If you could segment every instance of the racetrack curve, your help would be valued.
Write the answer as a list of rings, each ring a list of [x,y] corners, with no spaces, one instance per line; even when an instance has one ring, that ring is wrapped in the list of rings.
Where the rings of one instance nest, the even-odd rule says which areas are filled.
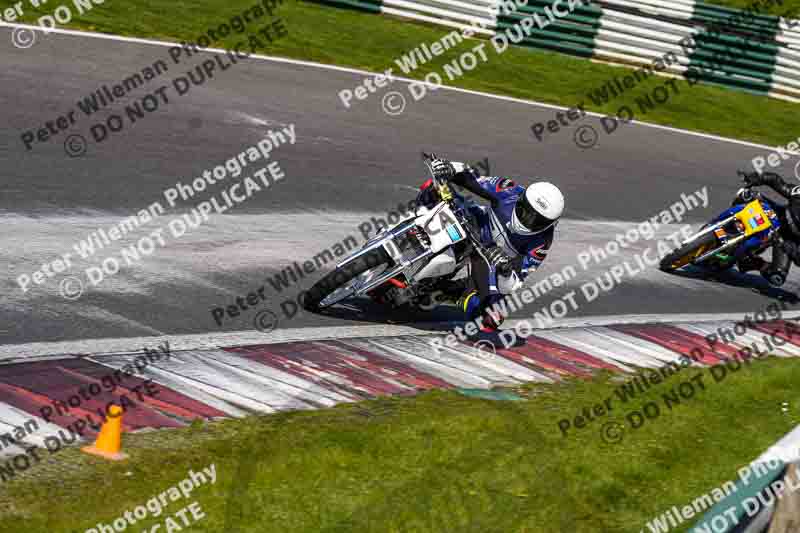
[[[0,53],[6,67],[0,87],[3,102],[0,215],[0,264],[5,265],[0,306],[0,344],[94,338],[185,334],[253,329],[254,308],[217,326],[210,311],[262,286],[265,280],[295,261],[302,263],[351,235],[361,237],[356,227],[373,216],[383,216],[411,198],[425,174],[418,155],[424,149],[455,160],[478,161],[488,157],[493,174],[546,177],[560,186],[567,197],[567,212],[541,276],[576,263],[576,255],[588,245],[602,246],[614,236],[706,185],[709,189],[710,207],[693,211],[685,220],[697,224],[724,210],[738,186],[735,173],[768,148],[637,124],[627,125],[586,151],[573,144],[574,127],[537,143],[530,132],[531,123],[553,119],[553,108],[460,91],[439,90],[408,106],[401,116],[382,113],[380,93],[345,110],[336,93],[359,83],[365,74],[293,62],[253,59],[239,63],[163,106],[101,143],[91,143],[90,126],[187,72],[207,57],[168,67],[170,71],[91,117],[76,115],[76,125],[27,151],[19,136],[76,108],[76,102],[104,84],[111,85],[169,55],[163,45],[61,33],[38,34],[35,45],[25,50],[11,46],[11,27],[0,27]],[[294,124],[298,140],[271,153],[287,177],[155,253],[141,264],[125,269],[73,302],[60,297],[57,276],[24,294],[14,280],[71,250],[73,244],[99,228],[106,228],[163,198],[163,190],[196,177],[259,141],[268,131]],[[755,292],[739,278],[723,284],[671,276],[650,269],[569,316],[644,314],[747,312],[763,307],[767,294]],[[368,308],[339,318],[304,314],[280,322],[279,328],[353,324],[394,320],[441,320],[441,314],[418,317],[389,316]],[[641,243],[576,278],[552,294],[555,298],[645,247]],[[258,307],[280,313],[280,303],[317,278],[317,273],[279,295],[267,285],[268,301]],[[67,157],[63,140],[73,133],[90,139],[85,157]],[[137,241],[142,232],[107,249],[112,253]],[[215,188],[195,196],[187,208],[220,192]],[[109,254],[102,252],[90,263],[76,263],[73,275]],[[797,276],[791,275],[786,291],[796,292]],[[777,170],[791,177],[794,161]],[[601,128],[596,117],[581,122]],[[676,226],[660,231],[661,237],[676,230]],[[399,80],[391,89],[405,88]]]

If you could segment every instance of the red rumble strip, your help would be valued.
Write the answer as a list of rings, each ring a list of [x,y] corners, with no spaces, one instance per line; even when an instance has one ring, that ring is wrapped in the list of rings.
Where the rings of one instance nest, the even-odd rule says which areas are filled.
[[[708,343],[705,338],[670,325],[617,325],[609,327],[625,334],[649,341],[689,358],[696,359],[707,365],[714,365],[728,357],[734,357],[736,350],[725,346],[715,346],[717,353],[710,352]]]

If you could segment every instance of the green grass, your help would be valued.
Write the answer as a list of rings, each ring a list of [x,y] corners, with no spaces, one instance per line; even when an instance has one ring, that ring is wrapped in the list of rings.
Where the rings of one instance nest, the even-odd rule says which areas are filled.
[[[216,464],[218,481],[193,493],[207,517],[190,527],[192,531],[287,532],[437,531],[512,532],[611,532],[638,531],[672,505],[682,505],[718,486],[800,422],[800,402],[796,385],[800,379],[800,360],[770,359],[735,372],[716,384],[707,370],[684,370],[632,403],[622,404],[615,397],[612,414],[564,437],[556,425],[611,395],[619,377],[523,387],[527,401],[499,402],[464,397],[453,392],[429,392],[414,398],[391,398],[311,412],[296,412],[194,425],[186,429],[124,436],[124,444],[131,457],[126,463],[108,463],[70,449],[52,456],[54,464],[31,469],[28,478],[5,484],[0,491],[0,532],[84,531],[99,521],[107,522],[140,505],[185,477],[188,470]],[[625,412],[650,400],[663,404],[660,395],[701,372],[706,389],[636,430],[628,429],[619,444],[604,444],[600,433],[603,422],[623,421]],[[168,506],[165,516],[171,516],[192,500],[184,500]],[[146,531],[157,521],[148,519],[133,530]],[[789,403],[789,412],[782,412],[783,401]]]
[[[671,96],[667,103],[645,114],[638,111],[635,100],[643,97],[665,82],[665,78],[655,77],[614,101],[602,106],[595,106],[586,96],[592,88],[601,86],[613,76],[624,75],[628,69],[595,63],[582,59],[554,53],[515,48],[499,55],[487,44],[488,61],[451,83],[461,87],[571,107],[585,101],[587,109],[614,115],[622,105],[632,106],[640,120],[770,144],[784,144],[798,136],[797,105],[785,102],[708,85],[697,85],[691,89],[685,81],[678,82],[679,94]],[[444,29],[380,16],[302,2],[287,2],[276,11],[283,19],[290,34],[259,52],[294,58],[380,71],[395,66],[393,60],[423,42],[431,43],[444,35]],[[216,0],[108,0],[73,21],[72,26],[107,33],[193,41],[208,29],[217,27],[234,15],[255,4],[254,0],[233,0],[223,3]],[[410,77],[421,78],[430,71],[442,72],[442,66],[476,43],[468,41],[415,71]],[[214,45],[220,47],[232,47],[241,37],[230,37]],[[26,21],[36,20],[36,10],[26,5]],[[518,134],[532,138],[531,132],[525,128]],[[11,4],[10,0],[1,0],[0,6]]]
[[[767,15],[786,16],[784,17],[796,18],[800,12],[800,0],[772,0],[767,6],[765,0],[706,0],[706,3],[714,4],[732,8],[745,9],[752,6],[755,10],[754,13]]]

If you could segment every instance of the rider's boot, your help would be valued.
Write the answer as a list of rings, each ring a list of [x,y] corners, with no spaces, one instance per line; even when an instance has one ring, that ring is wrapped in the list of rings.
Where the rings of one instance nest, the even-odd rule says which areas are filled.
[[[785,283],[786,279],[786,273],[780,271],[771,267],[769,267],[761,272],[762,276],[774,287],[780,287]]]
[[[769,284],[776,287],[782,286],[786,280],[789,265],[786,256],[779,244],[773,248],[773,262],[769,263],[762,258],[757,256],[747,257],[741,260],[737,264],[738,270],[743,273],[751,271],[758,271]]]
[[[466,293],[459,302],[459,306],[465,314],[468,321],[476,321],[480,331],[484,333],[496,333],[505,319],[499,314],[491,311],[491,306],[497,298],[488,298],[483,303],[477,291],[471,290]]]

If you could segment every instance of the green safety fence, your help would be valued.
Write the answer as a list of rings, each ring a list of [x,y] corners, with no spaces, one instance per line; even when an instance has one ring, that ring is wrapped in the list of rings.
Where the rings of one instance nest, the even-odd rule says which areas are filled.
[[[548,16],[554,9],[554,0],[530,0],[510,11],[501,5],[494,8],[494,15],[487,14],[487,3],[474,0],[462,0],[457,4],[443,0],[377,0],[309,0],[323,4],[377,13],[391,12],[408,18],[450,26],[469,25],[477,20],[495,34],[503,34],[510,44],[590,58],[599,57],[605,60],[646,67],[653,65],[654,59],[672,51],[685,58],[679,65],[668,65],[673,73],[680,73],[692,80],[721,85],[759,94],[800,98],[800,22],[796,30],[784,30],[780,17],[700,3],[688,4],[667,0],[654,11],[647,0],[597,0],[593,4],[561,1],[558,11],[563,15],[568,5],[573,8],[566,16],[554,18]],[[791,49],[786,45],[786,31],[798,42],[797,48]],[[527,18],[535,20],[526,24],[527,32],[523,31],[522,21]],[[615,21],[615,24],[604,24],[604,18]],[[683,45],[675,42],[681,36]]]

